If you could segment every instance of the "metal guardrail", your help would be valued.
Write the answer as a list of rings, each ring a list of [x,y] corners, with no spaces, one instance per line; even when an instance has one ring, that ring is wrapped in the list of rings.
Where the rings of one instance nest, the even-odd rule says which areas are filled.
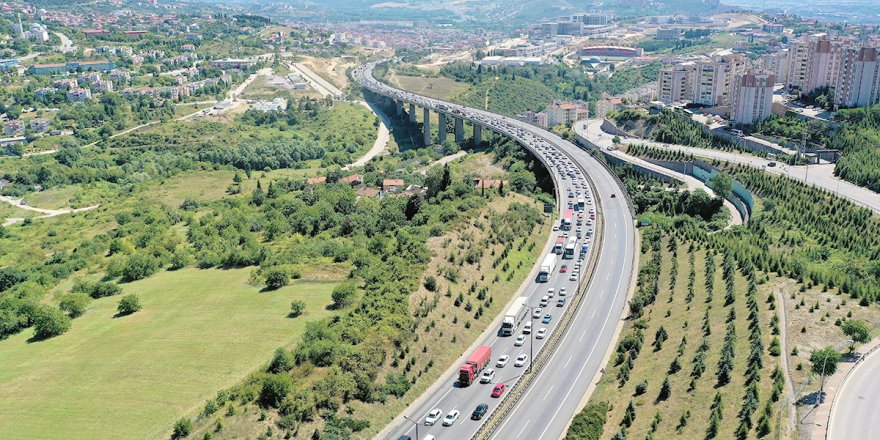
[[[587,270],[581,280],[575,300],[563,315],[560,321],[564,322],[551,335],[547,343],[540,348],[536,357],[531,360],[533,372],[527,375],[523,375],[511,388],[500,404],[493,409],[486,421],[474,434],[471,439],[487,440],[499,427],[520,400],[529,389],[540,371],[552,355],[570,327],[575,315],[583,303],[589,286],[593,279],[601,251],[594,240]],[[604,234],[604,216],[597,197],[597,207],[596,238]],[[593,194],[598,194],[595,184],[584,168],[578,165],[589,183]],[[576,160],[567,153],[562,151],[573,163],[578,164]],[[616,178],[615,173],[610,173]]]
[[[493,434],[529,388],[542,368],[555,350],[570,327],[576,313],[585,301],[586,293],[595,273],[601,251],[594,240],[587,268],[582,277],[574,299],[560,319],[560,323],[550,335],[546,343],[539,348],[536,356],[531,361],[531,373],[524,374],[510,387],[510,391],[503,397],[501,402],[487,415],[486,420],[471,437],[471,439],[486,439]],[[605,161],[597,159],[608,171],[615,180],[622,191],[631,215],[635,216],[633,203],[623,183]],[[571,154],[560,147],[559,151],[566,156],[580,169],[591,188],[593,194],[599,194],[595,184],[586,171]],[[596,205],[597,217],[595,238],[604,234],[604,218],[598,196]],[[532,150],[515,132],[509,133],[502,129],[486,128],[515,139],[527,149]],[[406,92],[427,99],[427,103],[437,112],[438,102],[442,101],[410,92]],[[533,152],[542,163],[552,172],[552,167],[541,154]],[[562,200],[557,188],[562,182],[555,182],[557,203],[561,206]],[[378,95],[383,94],[366,85],[366,89]],[[503,119],[508,119],[501,115],[496,115]],[[546,141],[553,143],[543,135]],[[575,146],[584,149],[575,142]],[[422,106],[426,104],[416,104]]]

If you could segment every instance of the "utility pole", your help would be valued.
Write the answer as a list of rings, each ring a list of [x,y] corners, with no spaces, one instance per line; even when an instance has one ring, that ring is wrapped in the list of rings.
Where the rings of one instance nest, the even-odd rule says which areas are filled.
[[[416,435],[416,440],[419,440],[419,430],[418,432],[419,427],[419,423],[413,420],[409,417],[405,415],[403,417],[415,425]]]

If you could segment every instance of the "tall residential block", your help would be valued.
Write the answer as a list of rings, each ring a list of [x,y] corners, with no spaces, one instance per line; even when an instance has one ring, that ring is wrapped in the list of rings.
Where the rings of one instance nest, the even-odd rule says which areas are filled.
[[[715,55],[711,60],[699,61],[695,63],[693,78],[693,102],[701,105],[712,106],[729,105],[731,101],[732,85],[736,76],[746,68],[746,59],[736,54]]]
[[[777,78],[771,73],[758,70],[754,70],[747,73],[738,74],[734,79],[733,90],[733,100],[731,108],[731,120],[737,124],[752,125],[771,115],[773,90]]]
[[[687,63],[665,68],[660,70],[658,80],[657,91],[658,89],[658,100],[665,103],[670,103],[688,101],[693,100],[693,87],[694,63]]]
[[[870,105],[880,102],[880,50],[876,47],[847,47],[842,53],[837,86],[835,92],[835,104],[847,107],[857,107]]]

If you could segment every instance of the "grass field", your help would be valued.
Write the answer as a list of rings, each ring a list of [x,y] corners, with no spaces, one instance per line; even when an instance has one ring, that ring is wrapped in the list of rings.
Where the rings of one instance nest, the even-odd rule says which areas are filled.
[[[687,243],[679,244],[677,255],[672,255],[663,239],[657,298],[653,305],[647,307],[642,318],[628,321],[621,334],[621,340],[634,333],[636,325],[643,326],[644,341],[641,353],[634,362],[628,380],[621,386],[620,371],[625,363],[616,365],[613,358],[591,398],[591,402],[607,402],[611,405],[601,438],[609,439],[621,430],[622,421],[628,404],[634,404],[635,417],[626,431],[627,438],[680,438],[688,439],[707,438],[712,402],[717,393],[723,402],[723,418],[714,439],[732,439],[738,424],[737,415],[744,400],[746,363],[750,353],[748,309],[746,302],[747,280],[738,272],[735,279],[735,302],[725,306],[725,283],[722,277],[722,258],[715,255],[714,292],[709,298],[706,283],[706,251],[698,248],[694,251],[694,263],[691,267]],[[780,359],[765,353],[773,337],[769,324],[775,312],[765,300],[765,296],[758,295],[758,316],[764,350],[763,362],[757,387],[760,404],[752,416],[753,424],[768,401],[773,382],[770,375]],[[731,310],[735,311],[734,323],[736,332],[732,378],[729,383],[718,387],[716,374]],[[699,347],[704,341],[708,346],[705,355],[705,371],[697,377],[692,374]],[[657,397],[662,384],[667,377],[671,386],[671,395],[664,400]],[[660,350],[654,347],[655,336],[661,327],[668,335]],[[670,288],[673,260],[678,265],[675,286]],[[647,381],[647,391],[640,395],[634,388],[642,381]],[[651,261],[651,251],[642,254],[641,263],[643,267]],[[693,268],[693,298],[689,301],[689,281]],[[679,359],[680,370],[671,373],[673,359]],[[773,425],[779,402],[773,404]],[[652,428],[652,423],[659,413],[660,421]],[[755,438],[754,427],[747,438]],[[681,419],[686,413],[686,421],[682,427]]]
[[[268,359],[275,347],[291,345],[298,340],[307,322],[331,314],[326,308],[335,282],[295,282],[281,290],[265,293],[247,283],[251,269],[223,270],[186,269],[176,272],[163,272],[145,280],[123,285],[125,292],[139,294],[144,309],[130,316],[114,318],[118,296],[94,301],[86,314],[75,320],[67,333],[50,340],[30,343],[31,331],[27,331],[0,342],[0,439],[37,438],[93,439],[100,438],[167,438],[174,421],[182,415],[194,412],[219,390],[233,385]],[[305,314],[297,318],[287,318],[292,299],[304,300],[307,305]]]
[[[13,206],[5,202],[0,202],[0,224],[2,224],[5,219],[12,218],[30,218],[40,214],[38,213]]]
[[[463,83],[459,83],[451,79],[439,77],[435,78],[431,78],[393,74],[391,77],[391,83],[403,89],[437,99],[447,99],[465,92],[469,88],[468,84]]]

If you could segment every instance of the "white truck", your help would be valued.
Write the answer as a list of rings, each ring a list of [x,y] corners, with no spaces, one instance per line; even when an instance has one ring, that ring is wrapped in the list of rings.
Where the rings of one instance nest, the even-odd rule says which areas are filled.
[[[555,270],[557,261],[557,255],[551,253],[546,256],[543,261],[541,265],[538,277],[538,282],[545,282],[549,281],[549,278],[553,271]]]
[[[528,299],[525,295],[516,299],[504,316],[501,328],[501,336],[510,336],[514,334],[521,321],[527,316],[529,310],[525,306]]]

